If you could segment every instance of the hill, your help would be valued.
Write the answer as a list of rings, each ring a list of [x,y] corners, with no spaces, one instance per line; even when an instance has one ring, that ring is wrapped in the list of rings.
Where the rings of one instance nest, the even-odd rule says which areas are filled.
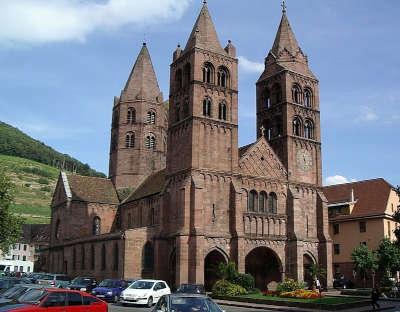
[[[15,202],[11,208],[13,212],[24,217],[27,223],[50,223],[50,204],[53,192],[58,178],[59,170],[53,167],[34,161],[13,156],[0,155],[0,170],[4,170],[7,175],[11,178],[16,187]]]
[[[39,141],[32,138],[18,129],[12,126],[0,121],[0,154],[18,157],[36,161],[40,163],[70,171],[75,171],[77,174],[91,176],[105,177],[105,174],[98,172],[91,168],[88,164],[84,164],[78,160],[66,154],[63,154],[59,152]]]

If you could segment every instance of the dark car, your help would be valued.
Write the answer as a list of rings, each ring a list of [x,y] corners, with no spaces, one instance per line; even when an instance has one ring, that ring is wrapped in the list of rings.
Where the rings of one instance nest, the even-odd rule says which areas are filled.
[[[223,312],[223,310],[210,298],[204,295],[188,294],[178,294],[174,294],[166,295],[160,298],[152,311],[155,312],[161,311],[165,312],[180,311],[196,311],[219,312]]]
[[[339,277],[341,278],[334,279],[333,283],[333,287],[336,289],[347,289],[352,288],[354,287],[354,283],[350,280],[344,277]]]
[[[71,282],[70,278],[67,275],[63,274],[55,274],[48,273],[41,275],[37,280],[37,284],[43,285],[51,287],[66,288]]]
[[[31,283],[28,279],[24,278],[11,277],[8,277],[0,279],[0,294],[6,290],[12,287],[17,284],[29,284]]]
[[[97,282],[95,278],[91,277],[76,277],[76,278],[72,280],[70,285],[67,288],[67,289],[83,291],[90,292],[97,286]]]
[[[32,284],[17,284],[9,289],[2,293],[0,297],[0,306],[3,306],[8,305],[14,303],[18,303],[21,296],[33,289],[44,289],[43,286]]]
[[[204,285],[200,284],[181,284],[178,288],[175,293],[179,293],[194,294],[205,294],[205,290]]]
[[[120,280],[107,279],[102,281],[99,285],[92,290],[92,295],[102,299],[102,300],[109,301],[118,302],[120,296],[122,291],[128,286],[127,282]]]

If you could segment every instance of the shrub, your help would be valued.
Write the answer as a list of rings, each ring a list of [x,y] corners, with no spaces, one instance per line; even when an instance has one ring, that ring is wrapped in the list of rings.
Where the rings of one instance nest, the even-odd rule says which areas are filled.
[[[49,180],[45,178],[41,177],[38,179],[38,183],[44,185],[49,185]]]
[[[50,186],[43,186],[39,189],[42,191],[47,192],[51,192],[51,190],[52,190]]]
[[[237,285],[233,284],[226,280],[218,280],[214,285],[212,290],[214,295],[225,296],[238,296],[247,294],[247,293],[246,289],[239,285]]]
[[[237,285],[239,285],[249,291],[249,290],[253,290],[255,287],[255,281],[253,276],[249,274],[243,274],[239,273],[234,279],[233,281],[229,281]]]
[[[278,284],[277,288],[277,292],[280,293],[296,291],[297,290],[302,289],[305,287],[305,283],[303,282],[297,281],[293,279],[285,279],[284,281]]]
[[[31,184],[29,183],[25,183],[24,186],[29,188],[30,186],[31,188]]]

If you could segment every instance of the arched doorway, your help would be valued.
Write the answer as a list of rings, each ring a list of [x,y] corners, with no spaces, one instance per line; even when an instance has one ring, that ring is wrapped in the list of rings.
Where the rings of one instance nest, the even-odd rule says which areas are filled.
[[[246,273],[250,274],[254,277],[255,281],[255,287],[261,290],[266,290],[268,284],[273,281],[278,282],[282,281],[282,266],[280,260],[276,254],[270,249],[266,247],[257,247],[248,254],[245,259],[245,269]]]
[[[307,287],[311,287],[313,282],[312,271],[312,266],[313,266],[315,262],[313,258],[308,254],[303,254],[303,279],[306,284],[307,282]]]
[[[210,252],[209,252],[205,258],[204,263],[204,278],[205,288],[207,291],[211,291],[213,286],[215,283],[219,278],[217,268],[218,270],[218,265],[221,263],[227,263],[227,257],[220,251],[216,249],[215,249]]]
[[[154,249],[153,245],[149,240],[144,246],[142,252],[142,277],[145,278],[153,278],[154,266]]]

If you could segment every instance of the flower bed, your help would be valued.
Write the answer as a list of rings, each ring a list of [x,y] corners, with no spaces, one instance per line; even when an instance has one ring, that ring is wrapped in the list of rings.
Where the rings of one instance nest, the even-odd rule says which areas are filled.
[[[286,298],[290,298],[309,299],[315,299],[320,298],[323,296],[316,290],[309,290],[299,289],[301,290],[297,290],[288,292],[283,292],[278,295],[281,297]]]

